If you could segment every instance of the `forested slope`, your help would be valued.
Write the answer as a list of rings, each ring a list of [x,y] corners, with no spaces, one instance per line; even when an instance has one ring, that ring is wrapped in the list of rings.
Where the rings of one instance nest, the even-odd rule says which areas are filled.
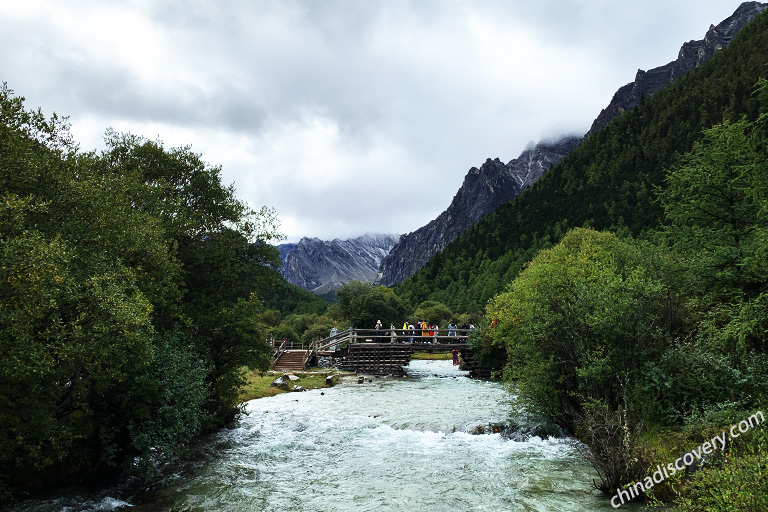
[[[396,291],[415,304],[428,300],[437,300],[456,310],[479,310],[511,281],[536,253],[557,243],[571,227],[586,226],[642,237],[650,236],[662,224],[662,211],[656,200],[655,188],[662,186],[667,169],[672,166],[701,139],[703,130],[723,121],[755,120],[760,112],[759,99],[754,91],[758,78],[768,75],[768,16],[761,14],[738,34],[729,47],[670,86],[660,91],[636,109],[613,121],[608,127],[592,135],[523,194],[486,217],[437,255],[418,273],[401,284]]]

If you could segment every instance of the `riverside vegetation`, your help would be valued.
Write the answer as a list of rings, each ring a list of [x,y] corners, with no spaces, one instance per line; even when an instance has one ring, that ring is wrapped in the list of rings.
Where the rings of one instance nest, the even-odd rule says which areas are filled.
[[[389,289],[353,282],[340,291],[333,306],[280,278],[278,250],[269,242],[279,239],[275,212],[265,208],[255,212],[235,197],[234,187],[221,184],[220,168],[209,165],[187,147],[167,149],[161,142],[107,130],[104,152],[82,152],[70,134],[66,118],[28,109],[5,83],[0,89],[0,182],[3,188],[0,221],[0,463],[0,499],[7,500],[69,484],[99,484],[123,477],[141,481],[153,477],[160,465],[175,460],[199,435],[216,430],[237,416],[245,399],[265,395],[261,374],[271,368],[271,336],[299,341],[325,337],[332,327],[404,321],[409,314],[434,323],[479,322],[480,314],[455,316],[443,305],[427,302],[414,309]],[[305,387],[318,387],[308,375]]]
[[[237,414],[244,367],[266,370],[271,362],[263,304],[258,298],[271,286],[279,260],[277,250],[267,243],[276,237],[274,212],[264,209],[255,213],[234,197],[234,188],[221,185],[219,169],[208,165],[187,148],[164,149],[162,143],[108,131],[103,153],[80,152],[63,118],[29,111],[4,83],[0,91],[0,178],[2,185],[0,224],[0,447],[0,495],[53,488],[61,484],[114,478],[118,474],[150,476],[158,460],[178,454],[197,435],[218,428]]]
[[[486,217],[396,289],[407,301],[436,300],[456,308],[486,306],[486,328],[478,343],[488,363],[504,368],[506,381],[517,387],[529,410],[579,436],[600,476],[594,484],[609,496],[738,421],[768,404],[768,313],[768,84],[768,17],[763,13],[741,31],[728,48],[589,138],[545,174],[531,189]],[[679,503],[686,510],[768,510],[767,449],[768,432],[761,426],[700,465],[657,486],[647,500]]]
[[[108,131],[106,150],[100,154],[79,152],[62,119],[27,110],[5,85],[0,92],[0,174],[3,186],[0,336],[0,493],[9,494],[121,474],[150,477],[160,459],[172,459],[197,435],[219,427],[235,415],[247,368],[264,371],[269,363],[268,330],[278,338],[306,341],[327,335],[331,327],[389,325],[416,318],[443,326],[450,320],[478,325],[468,342],[483,363],[502,372],[530,412],[578,436],[599,475],[594,484],[609,496],[759,409],[767,411],[768,265],[768,87],[764,78],[768,56],[768,16],[762,14],[740,32],[728,48],[586,140],[519,197],[490,214],[394,290],[355,281],[342,288],[331,306],[285,283],[276,275],[275,218],[271,210],[251,211],[220,183],[219,172],[186,148],[165,149],[160,142]],[[768,431],[761,426],[708,458],[705,464],[654,487],[649,500],[669,502],[689,510],[768,510]]]

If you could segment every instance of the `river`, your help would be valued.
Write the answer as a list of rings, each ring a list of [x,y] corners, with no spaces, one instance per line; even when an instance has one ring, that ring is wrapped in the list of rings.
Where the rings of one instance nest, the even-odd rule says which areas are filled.
[[[590,487],[595,474],[569,440],[532,438],[522,442],[508,440],[497,434],[469,434],[475,426],[509,421],[513,398],[500,384],[469,379],[448,361],[411,361],[406,378],[370,378],[360,385],[356,378],[345,379],[336,387],[281,395],[247,402],[247,413],[234,428],[223,430],[204,441],[190,460],[182,462],[150,488],[127,496],[90,498],[89,506],[74,506],[65,500],[47,502],[55,511],[128,509],[135,512],[188,511],[565,511],[615,510]],[[31,505],[23,510],[44,510]]]

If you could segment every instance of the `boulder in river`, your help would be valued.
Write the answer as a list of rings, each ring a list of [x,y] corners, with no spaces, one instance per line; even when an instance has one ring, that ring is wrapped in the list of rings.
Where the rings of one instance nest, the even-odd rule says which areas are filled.
[[[278,377],[280,378],[275,379],[271,385],[273,387],[277,387],[282,389],[289,390],[290,382],[285,376]]]

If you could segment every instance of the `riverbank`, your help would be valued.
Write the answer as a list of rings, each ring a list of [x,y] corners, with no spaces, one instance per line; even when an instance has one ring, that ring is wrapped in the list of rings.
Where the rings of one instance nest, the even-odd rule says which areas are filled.
[[[419,351],[415,351],[411,356],[411,360],[448,360],[452,359],[452,354],[449,352],[437,352]]]
[[[309,370],[302,372],[279,372],[273,371],[265,372],[253,371],[246,374],[246,383],[240,390],[240,394],[239,398],[241,403],[255,399],[273,396],[291,391],[288,389],[276,386],[272,386],[273,382],[282,375],[292,374],[296,376],[300,380],[295,381],[295,385],[300,386],[304,389],[316,389],[328,387],[326,380],[329,375],[337,376],[354,375],[354,373],[337,370]]]
[[[255,399],[273,396],[291,391],[285,388],[271,385],[275,380],[282,375],[290,373],[300,379],[294,383],[304,389],[317,389],[327,387],[326,378],[330,375],[344,376],[349,375],[355,375],[355,373],[338,370],[316,369],[302,372],[281,372],[271,371],[265,372],[251,371],[246,374],[247,383],[240,389],[240,403]],[[411,360],[448,360],[452,358],[452,354],[447,352],[417,352],[412,353]]]

